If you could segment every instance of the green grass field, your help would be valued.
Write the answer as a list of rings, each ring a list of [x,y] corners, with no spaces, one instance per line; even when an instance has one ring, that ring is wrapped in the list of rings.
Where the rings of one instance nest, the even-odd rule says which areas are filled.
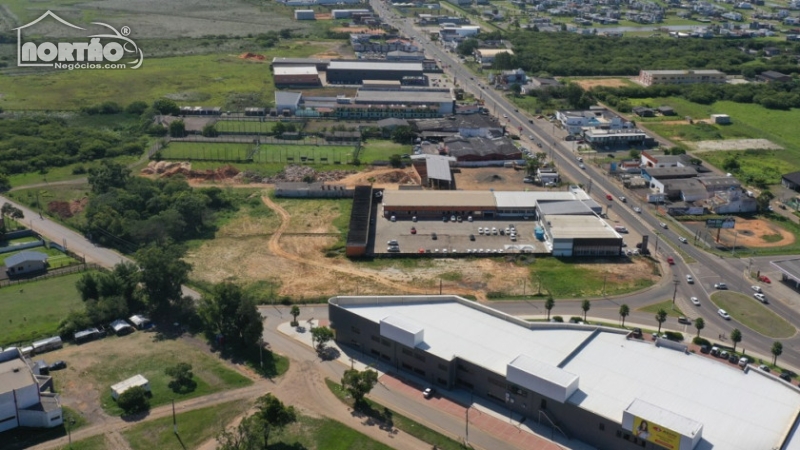
[[[749,139],[758,138],[750,130],[738,124],[724,126],[707,123],[705,124],[696,124],[675,125],[652,123],[645,125],[654,132],[671,140],[690,141],[717,140],[726,139]]]
[[[537,258],[536,263],[530,266],[531,273],[530,282],[532,287],[537,286],[540,279],[542,292],[548,292],[556,298],[566,298],[593,297],[602,295],[605,286],[605,295],[615,295],[638,290],[646,288],[654,283],[651,279],[636,279],[632,278],[616,281],[610,280],[602,270],[593,270],[585,265],[579,264],[577,260],[571,260],[556,258]],[[574,281],[580,279],[580,284]]]
[[[87,177],[87,173],[79,174],[72,173],[75,168],[82,167],[87,170],[98,164],[90,161],[86,163],[78,163],[60,167],[52,167],[47,169],[47,173],[31,172],[9,175],[9,180],[13,188],[38,183],[50,183],[59,181],[70,180]],[[132,156],[121,156],[112,159],[114,161],[122,164],[129,165],[134,163],[140,158]]]
[[[69,266],[78,263],[78,261],[71,257],[54,248],[46,248],[43,246],[27,249],[28,250],[43,253],[49,256],[47,260],[49,269],[54,269]],[[4,261],[8,258],[26,250],[23,250],[0,254],[0,261]]]
[[[220,106],[226,108],[234,94],[246,94],[259,99],[256,103],[268,104],[273,101],[274,87],[272,74],[266,65],[250,62],[228,54],[210,54],[146,59],[141,68],[136,70],[95,70],[53,71],[47,74],[14,76],[14,89],[4,91],[0,104],[5,109],[74,109],[112,99],[123,106],[138,100],[149,102],[165,96],[181,98],[184,103]],[[267,61],[276,56],[308,56],[323,50],[323,46],[308,43],[293,42],[275,47],[263,53]]]
[[[263,122],[252,120],[243,121],[229,120],[218,120],[214,125],[216,130],[221,133],[236,133],[259,134],[264,134],[271,133],[276,122]]]
[[[194,159],[228,161],[245,161],[253,147],[253,144],[223,143],[177,142],[170,142],[167,146],[159,151],[162,159],[169,160],[189,160]]]
[[[225,366],[223,362],[208,354],[181,341],[164,341],[158,342],[147,340],[147,348],[136,355],[130,354],[130,350],[123,354],[121,350],[109,349],[111,353],[103,362],[92,366],[86,375],[95,379],[102,388],[101,401],[103,407],[109,414],[120,415],[122,411],[111,397],[109,386],[140,373],[150,381],[152,396],[150,401],[151,407],[168,403],[173,400],[183,400],[203,396],[222,391],[251,385],[252,381]],[[175,393],[167,386],[171,378],[164,373],[165,368],[178,362],[187,362],[192,364],[197,384],[195,391],[187,393]]]
[[[28,342],[36,339],[54,335],[61,320],[72,310],[78,310],[83,308],[83,303],[74,285],[82,275],[78,274],[72,274],[0,288],[0,317],[4,318],[0,327],[0,346],[22,342]]]
[[[249,406],[249,402],[235,401],[177,414],[176,419],[178,426],[178,436],[174,435],[172,417],[166,417],[138,424],[122,432],[123,436],[134,450],[181,450],[197,448],[201,444],[215,436],[237,416],[245,411]]]
[[[676,307],[673,307],[672,300],[668,299],[663,301],[640,308],[637,310],[639,311],[651,313],[655,316],[655,315],[660,309],[664,309],[667,313],[668,317],[679,317],[684,315],[680,309]],[[656,326],[657,328],[657,321]]]
[[[752,297],[740,293],[729,291],[720,291],[712,294],[710,298],[717,307],[726,310],[732,318],[738,321],[747,327],[763,335],[773,338],[789,338],[798,330],[781,317]],[[742,330],[745,335],[747,330]]]

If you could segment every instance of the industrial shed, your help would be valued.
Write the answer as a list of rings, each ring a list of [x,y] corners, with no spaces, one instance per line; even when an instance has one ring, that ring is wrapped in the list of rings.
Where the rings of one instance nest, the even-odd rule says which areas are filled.
[[[400,81],[404,77],[410,76],[423,77],[423,71],[422,62],[388,62],[384,60],[378,61],[357,61],[331,60],[327,68],[327,79],[328,83],[337,84],[360,84],[365,80],[395,80]]]
[[[373,196],[373,190],[371,186],[356,186],[355,191],[346,245],[346,256],[350,257],[361,256],[365,255],[369,238],[370,220],[374,201],[379,198]],[[379,192],[383,195],[383,191],[376,191],[376,195]]]
[[[146,392],[151,393],[150,389],[149,380],[148,380],[140,374],[134,376],[121,382],[111,386],[111,394],[113,399],[117,400],[121,394],[130,389],[134,387],[142,387]]]
[[[497,209],[494,194],[489,191],[393,191],[386,190],[383,196],[384,215],[387,219],[394,214],[398,220],[409,220],[414,216],[421,218],[440,218],[444,215],[454,215],[482,217],[489,218],[494,217]]]

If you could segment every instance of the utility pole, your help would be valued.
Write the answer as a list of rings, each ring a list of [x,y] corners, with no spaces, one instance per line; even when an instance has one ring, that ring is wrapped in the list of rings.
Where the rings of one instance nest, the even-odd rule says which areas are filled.
[[[677,289],[680,282],[677,277],[676,275],[673,280],[674,285],[674,289],[672,301],[673,311],[677,292]]]
[[[172,405],[173,425],[173,430],[175,435],[179,434],[178,433],[177,423],[176,418],[175,407],[174,398],[172,401]]]

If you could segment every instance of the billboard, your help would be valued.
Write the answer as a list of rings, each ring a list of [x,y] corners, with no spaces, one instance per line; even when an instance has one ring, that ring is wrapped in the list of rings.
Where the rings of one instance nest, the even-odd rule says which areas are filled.
[[[735,226],[735,218],[720,218],[716,219],[707,219],[706,224],[706,228],[723,229],[733,229]]]
[[[680,448],[681,435],[678,433],[652,422],[649,422],[637,416],[633,416],[633,433],[636,437],[658,445],[669,450],[676,450]]]

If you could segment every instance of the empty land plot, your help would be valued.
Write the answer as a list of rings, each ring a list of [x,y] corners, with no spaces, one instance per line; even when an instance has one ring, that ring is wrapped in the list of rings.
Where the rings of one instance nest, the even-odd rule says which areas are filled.
[[[71,274],[0,288],[0,317],[6,318],[0,328],[0,346],[6,346],[23,342],[28,342],[39,338],[48,337],[56,334],[59,323],[71,311],[83,308],[83,303],[74,285],[83,274]]]
[[[795,327],[755,299],[749,296],[740,293],[729,291],[714,292],[710,298],[715,305],[729,313],[732,318],[749,328],[761,334],[771,338],[787,338],[793,336],[796,331]]]
[[[218,120],[214,125],[216,130],[221,133],[254,134],[268,134],[272,132],[276,122],[263,122],[255,120]]]
[[[587,79],[570,79],[570,81],[575,83],[582,87],[583,89],[588,90],[592,88],[600,86],[607,87],[627,87],[635,84],[628,78],[589,78]]]
[[[181,339],[171,340],[158,340],[156,333],[138,332],[122,337],[111,337],[77,346],[70,346],[48,354],[48,359],[68,361],[69,367],[53,375],[66,404],[90,416],[101,405],[107,413],[119,415],[122,411],[111,397],[110,386],[138,374],[142,375],[149,380],[152,393],[151,406],[157,406],[174,400],[183,400],[250,385],[252,381],[226,366],[224,362],[203,350],[200,342]],[[192,363],[196,390],[186,393],[175,393],[168,386],[171,379],[163,370],[179,362]]]
[[[291,216],[290,223],[284,233],[335,233],[346,232],[349,222],[352,205],[352,199],[293,199],[279,198],[274,201],[286,210]]]
[[[162,158],[166,160],[200,160],[223,161],[243,161],[247,160],[254,146],[250,144],[222,143],[192,142],[171,142],[164,148],[160,152]]]

